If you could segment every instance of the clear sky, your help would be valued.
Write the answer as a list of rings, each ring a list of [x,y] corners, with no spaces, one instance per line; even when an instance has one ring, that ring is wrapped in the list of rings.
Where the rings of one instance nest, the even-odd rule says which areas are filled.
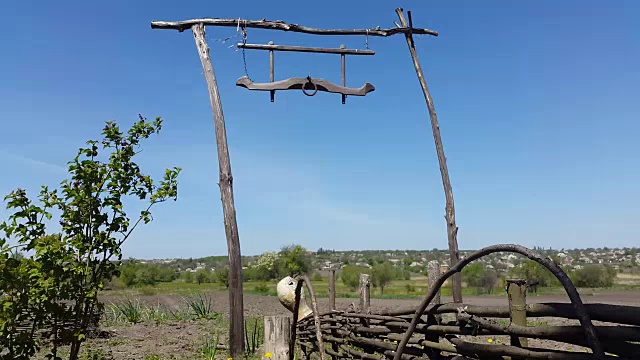
[[[151,1],[5,1],[0,7],[0,124],[0,192],[4,194],[21,185],[33,194],[41,184],[54,185],[65,177],[65,163],[87,139],[97,138],[104,122],[113,119],[128,127],[139,114],[166,119],[163,132],[146,143],[140,162],[150,173],[160,175],[164,167],[181,166],[179,200],[156,207],[155,221],[140,230],[125,246],[125,256],[144,258],[202,256],[226,253],[212,116],[206,86],[191,31],[151,30],[150,21],[211,17],[282,20],[315,27],[338,28],[393,27],[397,5],[413,12],[414,25],[440,31],[440,37],[417,37],[417,47],[437,109],[455,197],[460,249],[471,249],[504,242],[556,248],[640,246],[640,158],[638,103],[640,96],[640,3],[636,1],[413,1]],[[221,94],[230,148],[242,253],[256,254],[296,242],[310,249],[415,249],[446,248],[444,196],[426,107],[403,36],[368,39],[375,57],[347,57],[347,84],[356,88],[370,81],[377,89],[364,98],[351,97],[342,106],[339,95],[322,93],[310,99],[297,92],[278,92],[272,104],[267,93],[251,92],[234,84],[244,73],[241,52],[230,47],[239,37],[225,43],[215,40],[235,35],[236,28],[209,28],[207,33]],[[276,53],[276,79],[310,75],[340,82],[340,68],[338,55]],[[296,45],[364,48],[365,37],[325,37],[248,29],[248,42]],[[255,81],[268,82],[268,52],[247,51],[248,72]]]

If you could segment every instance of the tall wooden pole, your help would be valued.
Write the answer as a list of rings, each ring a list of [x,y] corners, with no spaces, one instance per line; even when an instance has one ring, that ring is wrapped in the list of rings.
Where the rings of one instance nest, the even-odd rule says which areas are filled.
[[[419,81],[422,88],[430,117],[432,130],[445,194],[446,205],[445,212],[445,217],[447,224],[448,245],[450,256],[450,266],[453,267],[459,260],[459,254],[457,238],[457,229],[455,218],[455,211],[453,195],[445,156],[437,117],[433,101],[430,94],[419,60],[411,31],[404,33],[410,52],[417,75]],[[452,277],[453,289],[453,300],[457,303],[462,303],[461,277],[459,272]],[[413,29],[411,17],[411,12],[408,12],[409,24],[405,19],[402,8],[397,8],[396,12],[403,27]]]
[[[244,354],[244,336],[243,291],[240,247],[233,193],[233,179],[231,170],[224,118],[218,89],[213,67],[209,53],[209,48],[206,42],[204,25],[200,23],[192,26],[192,30],[208,88],[211,106],[213,114],[219,166],[219,183],[222,204],[230,267],[229,274],[230,327],[229,337],[230,341],[230,356],[235,359],[240,359]]]

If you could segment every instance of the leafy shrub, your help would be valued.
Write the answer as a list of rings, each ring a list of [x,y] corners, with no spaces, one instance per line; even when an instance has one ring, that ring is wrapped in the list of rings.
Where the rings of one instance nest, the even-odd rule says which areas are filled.
[[[255,286],[254,289],[257,292],[264,293],[268,293],[269,291],[269,287],[264,283],[260,283]]]
[[[615,269],[610,267],[595,265],[588,265],[580,269],[574,271],[572,278],[572,281],[576,287],[610,287],[613,285],[616,274]]]
[[[415,292],[416,291],[416,287],[412,284],[409,283],[405,285],[405,287],[407,291],[407,293],[409,293],[410,294]]]
[[[227,288],[229,287],[229,267],[226,267],[215,270],[214,274],[216,281],[217,282],[223,285]]]
[[[139,120],[125,133],[113,122],[107,122],[102,131],[103,139],[86,141],[87,146],[78,150],[77,155],[68,164],[69,178],[60,182],[60,188],[52,190],[43,185],[36,201],[28,197],[25,189],[17,189],[5,197],[9,214],[8,220],[0,223],[0,293],[6,294],[0,301],[0,348],[5,349],[16,359],[30,358],[39,348],[39,339],[29,333],[38,330],[60,330],[51,325],[61,320],[74,325],[63,330],[79,334],[71,339],[69,360],[77,360],[84,340],[84,335],[103,306],[98,300],[98,291],[119,272],[118,267],[122,258],[121,247],[140,223],[149,223],[152,219],[150,209],[156,204],[177,198],[177,178],[180,168],[166,169],[163,181],[155,184],[151,177],[143,173],[133,159],[140,151],[140,142],[161,131],[162,121],[159,117],[151,123],[139,115]],[[130,219],[123,206],[131,197],[148,202],[136,218]],[[19,250],[30,255],[21,259],[9,258],[12,248],[9,242],[17,244]],[[47,233],[47,226],[54,213],[61,232],[54,234]],[[32,321],[37,328],[24,332],[21,324],[26,320]],[[53,346],[49,357],[57,358],[57,347]]]
[[[497,273],[493,269],[488,269],[481,263],[473,263],[463,268],[462,273],[462,277],[464,281],[468,284],[468,286],[476,288],[478,293],[482,292],[486,292],[491,293],[498,279]]]
[[[158,291],[157,290],[155,287],[149,286],[145,286],[140,289],[141,294],[145,296],[151,296],[156,295]]]
[[[340,272],[340,277],[344,285],[348,287],[351,291],[355,291],[359,287],[359,282],[360,274],[365,273],[371,272],[366,268],[360,266],[352,265],[347,265],[342,268],[341,274]]]
[[[373,286],[381,289],[381,293],[384,294],[384,288],[393,280],[394,276],[394,269],[393,265],[389,262],[385,262],[383,263],[374,265],[371,272],[371,279]]]

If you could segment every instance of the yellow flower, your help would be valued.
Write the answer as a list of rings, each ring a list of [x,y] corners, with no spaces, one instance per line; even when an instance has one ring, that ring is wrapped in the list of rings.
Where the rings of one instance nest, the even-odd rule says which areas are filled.
[[[492,343],[493,341],[494,340],[490,338],[486,341],[488,341],[488,343]]]
[[[230,356],[227,360],[233,360]]]
[[[397,344],[398,343],[395,339],[394,342],[395,343]]]
[[[266,359],[267,358],[271,358],[273,355],[272,353],[268,352],[265,354]]]

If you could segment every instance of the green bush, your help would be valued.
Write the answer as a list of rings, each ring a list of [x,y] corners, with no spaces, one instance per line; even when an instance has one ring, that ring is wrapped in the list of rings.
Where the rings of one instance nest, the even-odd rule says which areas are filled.
[[[257,292],[264,293],[268,293],[269,291],[269,287],[264,283],[260,283],[254,287],[254,290]]]
[[[470,287],[476,288],[477,293],[485,292],[490,293],[492,292],[498,279],[496,271],[487,268],[481,263],[473,263],[462,269],[462,278],[467,284]]]
[[[44,185],[36,196],[29,196],[24,189],[17,189],[5,197],[8,219],[0,224],[0,295],[0,337],[0,352],[14,359],[30,358],[43,346],[49,347],[48,358],[59,358],[57,346],[41,342],[34,333],[62,331],[53,325],[62,321],[70,325],[63,330],[83,335],[92,324],[93,315],[101,312],[103,306],[97,296],[106,283],[118,275],[122,256],[121,246],[129,239],[136,228],[152,221],[151,209],[155,204],[177,199],[177,178],[180,168],[167,169],[159,182],[142,172],[135,160],[143,141],[161,130],[163,122],[159,117],[152,123],[140,116],[130,129],[122,129],[111,120],[102,129],[102,138],[85,142],[68,164],[68,176],[53,190]],[[85,337],[80,335],[70,338],[69,360],[77,360]],[[143,202],[142,210],[131,216],[125,210],[136,200]],[[8,258],[13,247],[30,255],[20,259]],[[36,326],[25,331],[21,325],[26,319]],[[50,224],[59,224],[58,233],[50,233]],[[126,281],[130,283],[138,280],[138,273]]]
[[[592,265],[588,265],[575,271],[572,276],[572,281],[576,287],[610,287],[613,285],[616,274],[616,270],[608,266]]]
[[[359,280],[360,274],[365,273],[370,273],[369,269],[360,266],[352,265],[345,265],[342,269],[340,276],[342,282],[346,286],[352,291],[354,291],[358,288],[359,284]]]
[[[158,292],[156,288],[152,286],[142,286],[144,287],[140,288],[140,293],[145,296],[152,296],[157,294]]]
[[[389,262],[385,262],[374,265],[371,272],[371,282],[374,287],[380,288],[382,294],[384,294],[384,288],[393,280],[394,276],[394,269],[393,265]]]

